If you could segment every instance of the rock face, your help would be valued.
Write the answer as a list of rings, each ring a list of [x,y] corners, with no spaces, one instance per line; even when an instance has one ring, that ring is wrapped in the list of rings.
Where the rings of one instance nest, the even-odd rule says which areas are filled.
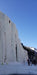
[[[23,62],[24,60],[27,61],[28,55],[27,57],[27,52],[24,50],[18,37],[18,34],[15,24],[12,22],[11,21],[6,15],[1,12],[0,13],[0,62],[6,63],[7,62],[13,62],[18,61],[19,62]]]

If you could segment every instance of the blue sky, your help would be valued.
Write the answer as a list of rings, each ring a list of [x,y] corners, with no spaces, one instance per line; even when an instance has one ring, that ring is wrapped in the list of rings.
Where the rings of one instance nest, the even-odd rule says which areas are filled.
[[[18,34],[21,41],[25,46],[28,46],[37,48],[37,0],[0,0],[0,11],[1,11],[7,15],[16,25],[17,31],[18,29]]]

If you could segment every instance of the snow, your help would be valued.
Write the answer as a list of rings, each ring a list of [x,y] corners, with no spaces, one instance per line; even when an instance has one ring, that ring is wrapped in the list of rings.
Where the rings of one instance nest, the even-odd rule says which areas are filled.
[[[2,74],[6,75],[4,74],[37,74],[37,65],[35,66],[36,65],[29,66],[25,63],[26,64],[22,63],[14,62],[13,63],[3,64],[4,65],[0,64],[0,75]]]

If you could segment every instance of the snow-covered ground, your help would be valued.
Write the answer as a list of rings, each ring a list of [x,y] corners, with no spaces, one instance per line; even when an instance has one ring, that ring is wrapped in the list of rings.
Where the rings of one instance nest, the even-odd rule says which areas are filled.
[[[37,74],[37,66],[31,65],[33,66],[27,66],[29,65],[22,63],[14,62],[12,63],[5,64],[1,65],[0,63],[0,75],[2,74],[6,75],[4,74]]]

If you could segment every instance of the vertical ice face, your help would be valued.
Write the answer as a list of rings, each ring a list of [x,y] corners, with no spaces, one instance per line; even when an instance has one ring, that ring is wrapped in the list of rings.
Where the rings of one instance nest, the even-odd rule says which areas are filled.
[[[14,62],[12,61],[16,62],[15,61],[23,62],[24,59],[27,53],[26,54],[26,50],[24,55],[24,50],[21,45],[21,43],[18,37],[18,34],[15,24],[12,22],[11,21],[7,16],[0,12],[0,63],[1,61],[4,62]]]

